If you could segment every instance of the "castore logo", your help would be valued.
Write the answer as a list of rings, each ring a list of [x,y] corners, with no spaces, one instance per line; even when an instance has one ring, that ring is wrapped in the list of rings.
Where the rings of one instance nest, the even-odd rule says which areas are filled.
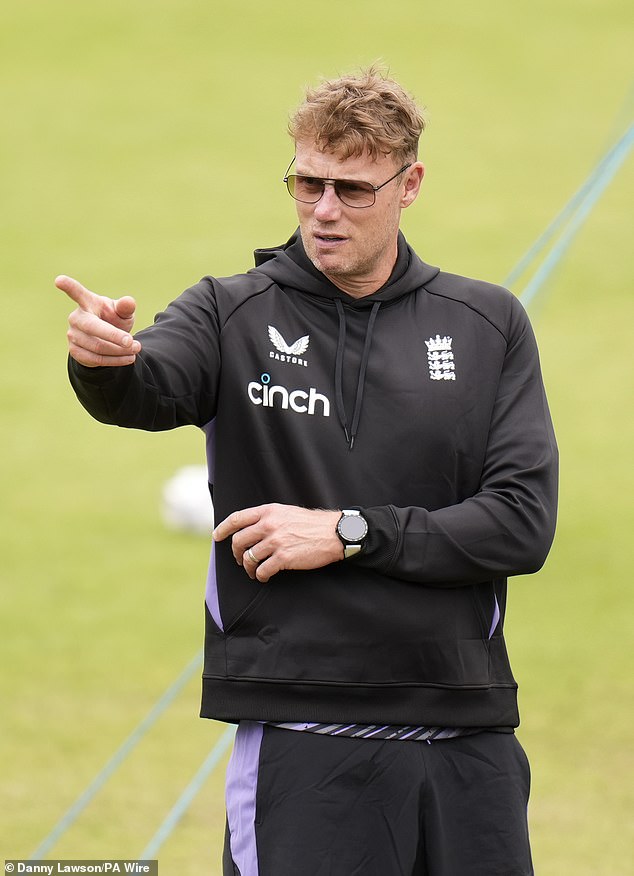
[[[270,358],[283,362],[300,365],[306,367],[309,363],[301,357],[306,351],[309,345],[310,340],[309,335],[302,336],[292,344],[289,345],[279,331],[273,326],[269,324],[268,329],[269,338],[276,351],[269,351]]]

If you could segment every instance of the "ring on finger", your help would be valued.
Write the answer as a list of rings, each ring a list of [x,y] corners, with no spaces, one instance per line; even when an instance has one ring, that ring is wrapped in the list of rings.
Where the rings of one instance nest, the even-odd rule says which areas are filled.
[[[257,559],[252,550],[250,546],[246,552],[246,553],[251,561],[256,565],[258,565],[260,561]]]

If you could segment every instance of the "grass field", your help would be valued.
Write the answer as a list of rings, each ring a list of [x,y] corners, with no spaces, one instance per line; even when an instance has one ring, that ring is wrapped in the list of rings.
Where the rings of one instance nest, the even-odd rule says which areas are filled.
[[[3,518],[0,539],[2,589],[0,783],[0,848],[5,858],[28,856],[201,647],[203,585],[208,549],[205,539],[167,532],[159,516],[160,487],[178,466],[202,460],[203,443],[195,429],[160,436],[125,432],[93,423],[73,398],[65,376],[66,301],[51,282],[59,272],[74,275],[96,291],[137,296],[142,326],[169,300],[205,273],[226,274],[249,268],[251,250],[285,240],[294,227],[294,208],[280,181],[292,153],[285,129],[288,111],[299,101],[304,84],[380,59],[429,109],[431,123],[422,147],[428,171],[421,200],[405,215],[405,232],[425,260],[455,272],[501,281],[633,118],[631,7],[625,0],[361,2],[302,8],[288,2],[161,0],[34,0],[3,7],[0,20],[2,212],[0,216],[5,317],[0,324]],[[631,213],[634,162],[629,158],[531,308],[563,460],[560,520],[555,546],[543,572],[511,582],[508,639],[521,694],[521,740],[530,754],[534,774],[531,821],[536,871],[541,876],[624,876],[632,872],[633,834],[631,591],[633,394]],[[199,684],[195,677],[50,854],[65,858],[138,857],[225,727],[197,719]],[[224,818],[221,763],[159,853],[161,876],[217,875]]]

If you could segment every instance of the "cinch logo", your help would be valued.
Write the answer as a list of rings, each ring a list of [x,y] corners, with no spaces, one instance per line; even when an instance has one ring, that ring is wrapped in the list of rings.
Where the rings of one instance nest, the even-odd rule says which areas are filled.
[[[253,381],[248,384],[247,391],[249,399],[253,405],[272,408],[276,407],[286,410],[291,409],[297,413],[313,415],[318,413],[327,418],[330,414],[330,403],[328,398],[312,387],[307,391],[298,389],[289,391],[286,387],[279,385],[270,385],[271,376],[267,373],[263,373],[260,378],[260,382]]]

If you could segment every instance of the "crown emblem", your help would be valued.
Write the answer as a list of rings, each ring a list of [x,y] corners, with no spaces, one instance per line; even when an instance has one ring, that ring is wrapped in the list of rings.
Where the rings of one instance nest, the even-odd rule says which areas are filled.
[[[429,352],[451,351],[453,338],[448,336],[441,337],[437,334],[435,338],[431,338],[425,342]]]

